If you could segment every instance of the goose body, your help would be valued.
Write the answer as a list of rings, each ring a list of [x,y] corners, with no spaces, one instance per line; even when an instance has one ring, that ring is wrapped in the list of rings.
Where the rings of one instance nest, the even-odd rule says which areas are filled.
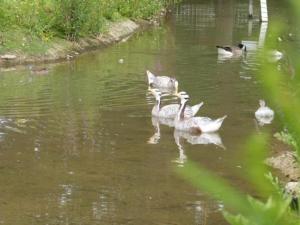
[[[226,115],[222,117],[214,120],[206,117],[194,117],[183,119],[181,120],[176,118],[175,121],[175,127],[176,129],[188,132],[196,133],[200,132],[205,133],[217,132],[220,128],[224,120],[227,116]]]
[[[215,132],[219,130],[224,120],[227,116],[226,115],[222,117],[215,120],[210,119],[212,118],[204,117],[192,117],[186,118],[184,117],[184,113],[187,101],[188,101],[189,97],[188,95],[182,95],[181,98],[181,105],[178,113],[174,120],[175,129],[179,130],[193,133],[210,132]]]
[[[159,118],[174,119],[178,113],[180,106],[179,104],[172,104],[166,105],[162,107],[160,106],[161,100],[161,93],[159,90],[155,89],[151,89],[152,94],[154,95],[156,99],[156,103],[153,108],[152,111],[152,116],[159,117]],[[199,110],[203,104],[203,102],[200,103],[193,106],[186,106],[186,109],[184,113],[184,117],[187,118],[193,117]]]
[[[274,117],[274,111],[267,106],[266,105],[264,100],[260,100],[259,102],[260,106],[255,113],[255,116],[258,117]]]
[[[147,70],[146,72],[147,74],[149,87],[154,88],[171,89],[175,90],[177,93],[178,85],[178,81],[174,78],[173,78],[166,76],[155,76],[154,74]]]
[[[227,56],[229,57],[234,56],[238,56],[243,55],[241,54],[247,51],[246,48],[246,46],[242,44],[237,45],[239,46],[216,46],[218,50],[218,54],[223,56]]]

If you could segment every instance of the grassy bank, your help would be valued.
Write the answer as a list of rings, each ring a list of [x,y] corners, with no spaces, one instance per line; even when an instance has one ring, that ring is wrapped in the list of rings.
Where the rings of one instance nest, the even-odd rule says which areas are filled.
[[[164,8],[173,1],[169,0],[76,0],[0,0],[0,55],[9,52],[29,54],[37,54],[46,52],[54,43],[59,42],[63,44],[64,40],[71,41],[75,41],[83,37],[90,37],[105,32],[108,28],[110,23],[121,20],[125,18],[136,19],[149,19],[160,12]]]

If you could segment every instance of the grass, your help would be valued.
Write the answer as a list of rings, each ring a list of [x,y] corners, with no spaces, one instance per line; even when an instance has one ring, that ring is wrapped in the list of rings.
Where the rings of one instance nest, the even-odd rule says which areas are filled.
[[[0,0],[0,54],[19,51],[29,54],[44,53],[58,38],[71,41],[75,41],[82,37],[89,37],[100,33],[105,32],[109,23],[127,18],[134,19],[149,19],[157,14],[165,7],[173,1],[167,0],[71,0]]]

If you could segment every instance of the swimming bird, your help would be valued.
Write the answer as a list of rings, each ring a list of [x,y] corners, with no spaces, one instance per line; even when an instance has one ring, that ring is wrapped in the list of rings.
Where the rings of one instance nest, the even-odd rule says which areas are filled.
[[[210,132],[215,132],[219,130],[224,120],[227,116],[226,115],[222,117],[215,120],[210,119],[212,118],[206,117],[194,117],[186,118],[184,117],[184,113],[189,97],[187,94],[181,94],[180,97],[181,105],[180,103],[180,108],[176,116],[174,121],[175,129],[193,133],[198,133],[205,132],[203,133]]]
[[[147,74],[149,87],[152,88],[167,89],[171,90],[175,90],[175,93],[177,93],[178,89],[178,81],[174,78],[173,78],[166,76],[156,76],[148,70],[146,72]]]
[[[233,56],[241,56],[242,54],[243,53],[247,51],[247,49],[245,45],[240,43],[240,44],[237,45],[239,46],[218,46],[218,45],[216,46],[218,50],[218,54],[221,55],[230,57]]]
[[[255,113],[256,120],[257,119],[260,123],[260,125],[269,124],[270,124],[274,117],[274,111],[267,106],[264,100],[259,100],[259,104],[260,106]]]
[[[174,119],[176,116],[179,110],[180,106],[179,104],[171,104],[161,107],[161,92],[157,89],[150,89],[151,92],[154,96],[156,100],[156,104],[154,106],[152,110],[152,115],[157,117],[164,118],[169,118]],[[186,106],[186,108],[184,114],[183,114],[185,118],[189,118],[194,116],[196,114],[203,104],[203,102],[202,102],[198,104],[191,107],[192,106]],[[185,93],[186,92],[181,92],[177,94],[179,95],[178,96]]]

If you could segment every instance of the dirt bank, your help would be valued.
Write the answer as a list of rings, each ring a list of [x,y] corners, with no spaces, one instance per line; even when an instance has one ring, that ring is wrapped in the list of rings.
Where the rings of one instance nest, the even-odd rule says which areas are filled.
[[[158,24],[157,20],[147,21],[144,20],[134,21],[127,19],[121,21],[112,23],[110,25],[107,32],[98,35],[94,37],[83,38],[75,42],[64,40],[59,40],[51,45],[45,53],[32,55],[25,54],[17,50],[13,52],[8,52],[5,54],[0,55],[0,67],[8,67],[21,64],[43,63],[54,62],[64,60],[69,60],[74,58],[78,55],[84,52],[95,49],[99,48],[103,48],[126,39],[139,30],[145,29],[153,24]]]
[[[289,151],[284,151],[274,156],[270,157],[266,160],[267,165],[279,170],[287,179],[287,181],[299,181],[300,175],[300,170],[298,162],[296,156],[293,152]]]

